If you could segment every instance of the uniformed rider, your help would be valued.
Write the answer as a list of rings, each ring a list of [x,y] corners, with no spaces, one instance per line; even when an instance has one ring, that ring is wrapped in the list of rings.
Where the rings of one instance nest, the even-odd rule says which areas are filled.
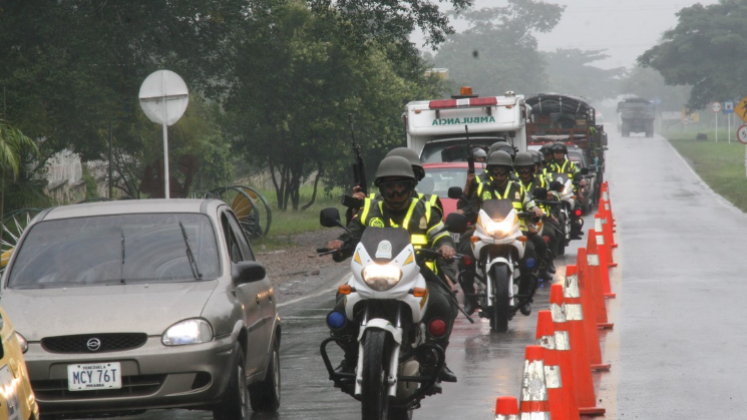
[[[509,154],[501,150],[490,153],[487,163],[487,168],[490,175],[489,181],[478,185],[477,191],[467,203],[462,202],[458,205],[469,220],[475,222],[484,201],[494,199],[507,199],[512,201],[515,209],[520,212],[525,211],[532,211],[536,217],[542,217],[543,211],[533,203],[520,183],[509,179],[513,170],[513,162]],[[465,297],[465,312],[473,313],[476,307],[476,300],[467,295],[474,295],[474,278],[467,273],[474,269],[474,265],[463,272],[460,281]],[[527,316],[531,311],[531,296],[534,292],[536,285],[530,283],[533,279],[528,276],[522,276],[522,281],[520,293],[530,295],[530,300],[519,309]],[[523,267],[530,257],[537,261],[535,248],[532,241],[527,241],[524,257],[521,262]],[[472,253],[472,248],[459,248],[464,253]],[[528,233],[528,228],[523,220],[521,230]]]
[[[375,185],[379,190],[383,200],[365,198],[365,203],[348,225],[349,234],[344,234],[326,245],[329,250],[342,250],[335,255],[335,261],[341,261],[351,256],[365,229],[369,228],[402,227],[409,231],[412,243],[416,249],[421,248],[436,250],[443,256],[442,260],[450,259],[456,254],[454,242],[441,219],[441,213],[433,208],[430,203],[417,197],[413,191],[417,181],[410,162],[402,156],[390,156],[382,160],[378,167],[375,179]],[[447,333],[441,338],[427,337],[446,350],[454,319],[459,311],[456,301],[444,280],[431,270],[437,270],[438,265],[423,263],[421,267],[421,273],[426,279],[429,296],[428,305],[423,322],[427,325],[433,319],[440,318],[447,323]],[[331,332],[347,343],[343,347],[345,357],[338,370],[352,372],[357,364],[357,330],[359,326],[348,322],[344,330]],[[456,376],[445,366],[438,379],[449,382],[456,382]],[[344,297],[338,296],[336,308],[344,312]]]

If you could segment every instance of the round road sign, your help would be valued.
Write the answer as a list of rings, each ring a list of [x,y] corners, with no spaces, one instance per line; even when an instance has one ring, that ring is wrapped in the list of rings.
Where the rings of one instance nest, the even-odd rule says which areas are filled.
[[[139,93],[140,105],[147,117],[154,123],[163,124],[170,126],[177,122],[184,113],[187,107],[189,98],[189,91],[183,79],[177,74],[168,70],[159,70],[149,75],[142,84]]]
[[[747,145],[747,124],[740,126],[737,132],[737,139],[742,143]]]
[[[720,102],[713,102],[711,105],[712,111],[715,113],[721,112],[722,108],[722,106]]]

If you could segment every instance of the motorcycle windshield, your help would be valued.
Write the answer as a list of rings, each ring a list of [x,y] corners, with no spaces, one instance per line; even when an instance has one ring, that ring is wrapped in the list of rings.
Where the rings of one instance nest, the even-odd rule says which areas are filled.
[[[407,230],[400,228],[369,228],[364,231],[360,242],[364,247],[367,253],[378,263],[387,263],[391,261],[410,244],[410,236]]]
[[[498,222],[502,221],[508,216],[510,212],[514,209],[512,201],[507,199],[503,199],[499,200],[488,200],[483,202],[482,209],[493,221]]]

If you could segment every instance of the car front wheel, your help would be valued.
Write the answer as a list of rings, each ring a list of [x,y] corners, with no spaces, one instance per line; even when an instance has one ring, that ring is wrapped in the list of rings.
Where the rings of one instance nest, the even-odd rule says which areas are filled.
[[[213,416],[214,420],[244,420],[248,419],[248,393],[245,369],[245,359],[243,350],[237,345],[236,355],[231,372],[232,372],[229,384],[226,390],[223,400],[213,408]]]

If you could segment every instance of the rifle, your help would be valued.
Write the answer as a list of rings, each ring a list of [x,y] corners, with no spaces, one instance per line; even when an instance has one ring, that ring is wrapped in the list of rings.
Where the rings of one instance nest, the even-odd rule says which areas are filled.
[[[349,114],[348,117],[350,126],[353,151],[356,159],[352,165],[354,180],[354,186],[359,186],[361,191],[367,196],[368,195],[365,165],[362,154],[360,145],[356,142],[353,121],[353,114]],[[350,210],[361,208],[364,204],[362,200],[359,200],[349,195],[345,195],[341,203]]]

